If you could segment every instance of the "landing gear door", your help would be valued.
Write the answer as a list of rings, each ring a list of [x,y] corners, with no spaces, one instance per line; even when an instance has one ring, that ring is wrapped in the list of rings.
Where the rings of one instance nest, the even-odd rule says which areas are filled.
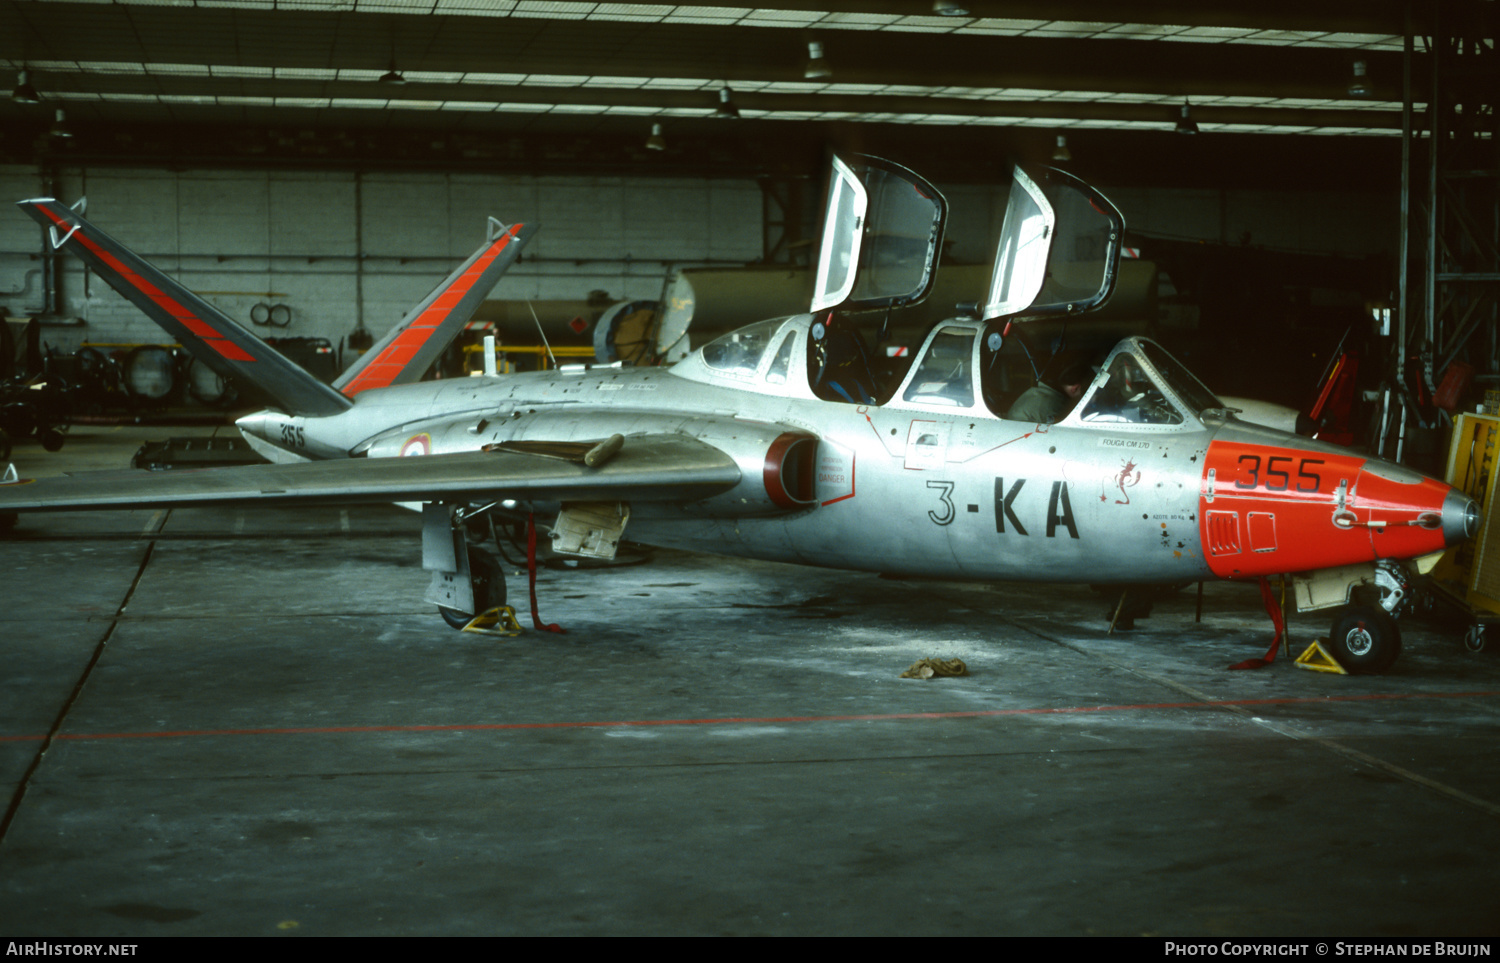
[[[1013,170],[1012,187],[996,251],[990,291],[983,313],[984,321],[1017,314],[1032,317],[1080,314],[1101,305],[1112,293],[1116,279],[1124,227],[1123,215],[1107,198],[1079,179],[1057,169],[1042,169],[1034,179],[1018,167]]]
[[[935,276],[947,209],[945,198],[927,181],[901,166],[874,157],[854,156],[849,164],[835,156],[830,177],[822,242],[810,311],[816,312],[837,307],[846,312],[879,309],[917,303],[930,292]]]

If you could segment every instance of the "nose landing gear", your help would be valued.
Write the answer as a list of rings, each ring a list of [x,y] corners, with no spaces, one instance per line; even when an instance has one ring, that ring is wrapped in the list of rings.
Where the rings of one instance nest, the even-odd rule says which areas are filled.
[[[1299,574],[1295,580],[1299,612],[1335,607],[1335,617],[1330,629],[1327,647],[1329,654],[1351,674],[1372,674],[1386,671],[1401,655],[1402,641],[1397,619],[1415,604],[1419,595],[1415,582],[1416,574],[1399,561],[1383,560],[1377,563]]]
[[[1395,619],[1382,607],[1360,604],[1348,607],[1334,621],[1329,637],[1330,649],[1335,659],[1352,674],[1384,672],[1399,657],[1401,650],[1401,634]]]

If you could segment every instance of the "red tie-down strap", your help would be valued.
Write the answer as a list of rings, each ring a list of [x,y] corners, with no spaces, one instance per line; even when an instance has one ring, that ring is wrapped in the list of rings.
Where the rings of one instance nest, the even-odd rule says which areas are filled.
[[[527,526],[527,558],[531,615],[535,629],[559,633],[566,631],[556,624],[542,624],[539,614],[536,586],[536,532],[533,513],[528,513]]]
[[[1278,647],[1282,643],[1285,631],[1285,625],[1281,607],[1270,588],[1268,578],[1262,575],[1258,580],[1264,604],[1276,630],[1275,636],[1269,649],[1264,657],[1249,659],[1229,666],[1229,670],[1253,669],[1270,665],[1274,661]]]

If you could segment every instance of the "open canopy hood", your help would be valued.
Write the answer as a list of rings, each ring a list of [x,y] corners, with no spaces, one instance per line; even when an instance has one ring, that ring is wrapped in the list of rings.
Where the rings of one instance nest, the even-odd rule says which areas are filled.
[[[848,313],[917,304],[931,291],[947,213],[946,200],[928,181],[901,166],[874,157],[856,156],[848,163],[838,157],[833,158],[823,236],[810,311],[816,312],[837,307]]]
[[[981,311],[982,321],[1011,316],[1038,317],[1081,314],[1106,302],[1113,289],[1118,270],[1124,223],[1120,212],[1105,196],[1074,176],[1053,168],[1040,169],[1035,179],[1017,166],[1013,169],[1011,190],[995,254],[991,284]]]
[[[904,167],[876,158],[858,155],[848,161],[834,156],[830,173],[824,227],[810,311],[836,309],[851,313],[919,303],[932,290],[947,212],[947,202],[931,184]],[[1014,166],[1007,207],[997,241],[988,291],[974,293],[981,320],[1082,314],[1104,303],[1112,292],[1117,275],[1124,224],[1119,210],[1095,189],[1068,173],[1047,167],[1032,174]]]

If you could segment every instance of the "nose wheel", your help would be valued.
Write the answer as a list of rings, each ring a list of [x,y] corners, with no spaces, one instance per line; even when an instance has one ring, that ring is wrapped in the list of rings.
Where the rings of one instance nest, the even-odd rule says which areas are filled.
[[[1401,651],[1401,634],[1395,619],[1381,607],[1372,605],[1356,605],[1348,608],[1334,621],[1329,638],[1331,652],[1336,660],[1352,674],[1370,674],[1383,672],[1395,662]]]

